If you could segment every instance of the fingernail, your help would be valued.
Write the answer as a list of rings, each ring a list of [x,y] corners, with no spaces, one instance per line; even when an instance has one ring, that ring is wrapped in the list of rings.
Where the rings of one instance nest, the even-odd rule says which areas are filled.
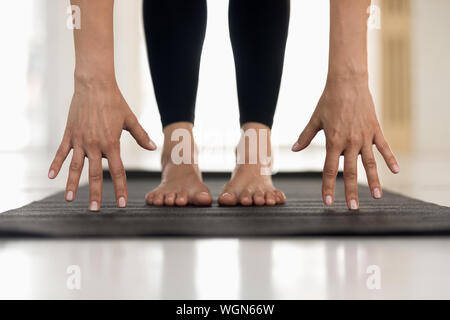
[[[379,188],[375,188],[373,191],[373,193],[374,197],[378,199],[381,198],[381,192]]]
[[[50,170],[48,174],[48,176],[51,180],[52,179],[55,177],[55,173],[54,170]]]
[[[300,146],[298,142],[296,142],[292,147],[291,151],[292,150],[293,151],[297,151],[299,147]]]
[[[118,201],[118,203],[119,207],[124,208],[126,205],[126,201],[124,197],[120,197]]]
[[[356,201],[357,200],[350,200],[350,209],[355,210],[359,209],[358,208],[358,205]]]
[[[328,194],[325,198],[325,202],[327,206],[331,206],[333,202],[333,200],[331,196],[329,195]]]
[[[97,211],[99,210],[98,203],[96,201],[92,201],[90,204],[89,209],[91,211]]]
[[[68,191],[66,195],[66,199],[69,201],[72,201],[73,199],[73,193],[72,191]]]
[[[399,167],[396,163],[394,166],[393,164],[393,169],[394,173],[399,173],[400,171]]]
[[[156,145],[151,139],[149,142],[149,146],[154,149],[156,149]]]

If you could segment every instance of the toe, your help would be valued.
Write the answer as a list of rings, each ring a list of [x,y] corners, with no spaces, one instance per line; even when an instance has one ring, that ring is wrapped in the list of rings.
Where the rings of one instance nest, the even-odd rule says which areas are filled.
[[[279,190],[275,190],[276,197],[277,203],[278,204],[284,204],[286,201],[286,197],[283,191]]]
[[[175,193],[171,192],[166,194],[165,193],[164,200],[164,204],[167,206],[173,206],[175,202],[175,195],[176,197]]]
[[[253,196],[253,201],[256,206],[261,206],[265,204],[264,193],[261,191],[256,191]]]
[[[153,200],[154,194],[153,192],[149,192],[146,196],[146,202],[148,205],[152,205],[153,204]]]
[[[195,205],[202,206],[208,206],[212,204],[212,199],[211,195],[207,192],[203,192],[205,191],[194,194],[194,195],[192,199],[192,203]]]
[[[175,204],[178,206],[186,206],[188,202],[188,195],[186,191],[181,191],[176,194]]]
[[[275,205],[276,203],[276,196],[274,192],[273,191],[269,191],[265,193],[265,204],[271,206]]]
[[[218,201],[218,203],[221,205],[229,206],[233,206],[237,204],[237,198],[235,194],[231,192],[224,192],[219,196]]]
[[[250,206],[253,204],[251,192],[248,190],[243,190],[245,191],[241,192],[239,199],[240,204],[244,206]]]
[[[157,193],[156,192],[153,198],[153,205],[158,206],[162,206],[164,203],[164,194],[160,192]]]

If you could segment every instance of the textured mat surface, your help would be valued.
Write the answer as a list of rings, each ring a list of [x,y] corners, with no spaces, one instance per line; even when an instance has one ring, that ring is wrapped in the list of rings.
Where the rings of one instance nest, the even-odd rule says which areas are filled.
[[[321,177],[313,174],[285,174],[273,177],[275,185],[284,191],[289,199],[286,205],[271,207],[219,207],[216,202],[212,207],[189,207],[185,208],[153,207],[145,206],[144,195],[159,183],[159,176],[151,173],[135,174],[128,178],[129,202],[126,209],[115,208],[114,196],[111,182],[106,180],[104,184],[104,197],[101,211],[97,213],[87,212],[88,186],[81,187],[75,202],[68,204],[63,199],[62,192],[23,207],[0,214],[0,236],[87,237],[184,236],[285,236],[308,235],[369,235],[450,234],[450,208],[420,201],[385,191],[382,199],[378,200],[371,199],[368,188],[360,186],[360,210],[355,212],[347,211],[343,191],[343,181],[339,179],[336,192],[336,204],[330,209],[324,207],[321,198]],[[213,193],[215,200],[228,176],[218,174],[203,177]]]

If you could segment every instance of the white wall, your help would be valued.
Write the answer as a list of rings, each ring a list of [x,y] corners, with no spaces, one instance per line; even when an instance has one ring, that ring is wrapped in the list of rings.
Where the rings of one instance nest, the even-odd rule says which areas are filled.
[[[450,151],[450,41],[450,0],[411,0],[412,8],[411,24],[412,48],[412,96],[414,129],[413,136],[413,146],[418,151],[435,152]]]

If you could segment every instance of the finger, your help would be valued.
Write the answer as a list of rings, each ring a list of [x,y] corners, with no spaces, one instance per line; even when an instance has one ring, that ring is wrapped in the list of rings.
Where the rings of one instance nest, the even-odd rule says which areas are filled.
[[[99,211],[101,203],[102,197],[102,185],[103,179],[102,164],[102,160],[101,155],[89,156],[89,177],[90,191],[89,210],[94,211]]]
[[[54,179],[58,174],[61,168],[71,149],[71,145],[69,140],[65,134],[65,136],[56,153],[53,161],[51,165],[48,174],[49,179]]]
[[[320,129],[318,124],[312,119],[311,119],[300,135],[298,139],[294,144],[292,148],[292,151],[296,152],[300,151],[304,149],[309,145]]]
[[[358,199],[357,180],[357,161],[359,152],[351,149],[344,152],[344,181],[346,198],[347,204],[349,209],[353,210],[357,210],[359,207]]]
[[[368,144],[362,148],[361,152],[362,160],[366,173],[367,178],[370,190],[373,198],[377,199],[381,198],[382,194],[381,187],[377,171],[377,167],[371,144]]]
[[[148,134],[140,124],[138,120],[134,114],[133,114],[126,118],[125,123],[125,129],[130,132],[130,133],[141,147],[148,150],[155,150],[156,148],[156,144],[150,139]]]
[[[78,188],[80,178],[83,168],[85,155],[82,149],[74,148],[71,163],[69,169],[69,174],[66,187],[66,192],[65,199],[70,202],[75,199]]]
[[[390,148],[383,135],[381,131],[375,135],[374,142],[377,148],[382,155],[386,163],[392,172],[396,174],[400,172],[399,166],[397,161]]]
[[[338,174],[339,162],[341,151],[337,149],[328,149],[326,155],[323,171],[322,184],[322,195],[324,203],[328,206],[330,206],[334,203],[335,193],[335,186],[337,174]]]
[[[107,154],[108,164],[112,181],[113,183],[116,199],[116,203],[118,207],[122,208],[126,207],[128,199],[126,178],[126,174],[120,155],[119,146],[115,149]]]

